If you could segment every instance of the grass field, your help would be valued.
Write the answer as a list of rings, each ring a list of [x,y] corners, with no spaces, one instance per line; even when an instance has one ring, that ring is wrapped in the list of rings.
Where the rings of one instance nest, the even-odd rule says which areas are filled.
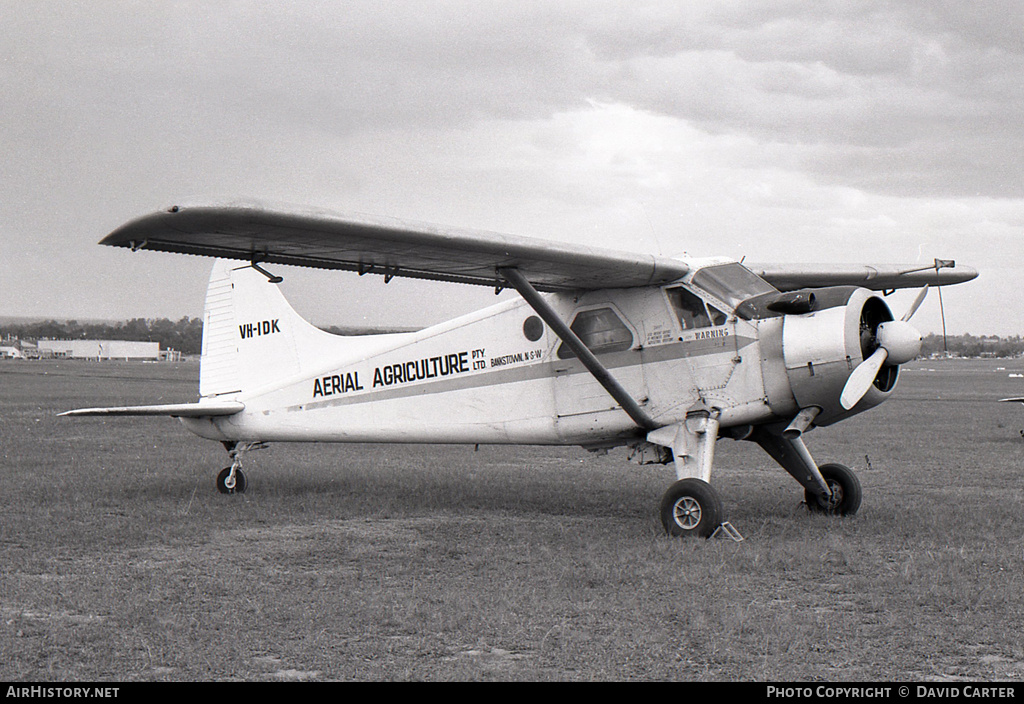
[[[810,515],[802,505],[802,488],[753,444],[721,440],[713,478],[731,521],[747,540],[671,540],[662,533],[656,505],[674,477],[668,468],[630,465],[623,450],[599,457],[576,448],[278,445],[246,457],[247,494],[227,497],[214,491],[215,472],[229,463],[221,445],[192,436],[174,420],[159,418],[57,418],[54,413],[81,406],[190,401],[196,398],[197,365],[67,362],[0,362],[0,680],[605,680],[886,681],[1021,680],[1024,667],[1024,406],[995,403],[1001,396],[1024,394],[1024,360],[946,361],[906,364],[895,398],[873,411],[806,436],[817,461],[841,461],[857,470],[865,490],[861,512],[850,520]]]

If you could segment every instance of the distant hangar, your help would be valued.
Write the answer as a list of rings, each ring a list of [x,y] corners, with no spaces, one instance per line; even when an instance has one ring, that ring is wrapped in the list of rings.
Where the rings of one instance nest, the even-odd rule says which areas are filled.
[[[61,340],[39,339],[37,343],[40,356],[46,357],[108,360],[159,360],[164,359],[159,342],[110,340]]]

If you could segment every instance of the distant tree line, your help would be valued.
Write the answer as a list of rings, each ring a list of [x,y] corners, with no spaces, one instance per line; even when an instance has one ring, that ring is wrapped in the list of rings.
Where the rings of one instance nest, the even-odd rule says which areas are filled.
[[[980,357],[988,357],[1007,358],[1024,356],[1024,338],[1017,336],[1003,338],[996,336],[974,336],[970,334],[943,337],[937,334],[929,334],[924,337],[921,355],[925,357],[935,355],[940,355],[947,351],[952,356],[973,358]]]
[[[421,329],[416,327],[383,327],[361,326],[337,326],[333,325],[319,328],[331,334],[343,336],[350,336],[373,335],[409,332],[417,331]]]
[[[41,322],[0,325],[0,335],[28,340],[49,339],[77,339],[122,340],[159,342],[161,349],[173,349],[185,354],[199,354],[201,350],[203,323],[201,318],[183,317],[176,322],[165,318],[155,319],[136,318],[123,323],[80,323],[75,320],[62,321],[50,320]]]

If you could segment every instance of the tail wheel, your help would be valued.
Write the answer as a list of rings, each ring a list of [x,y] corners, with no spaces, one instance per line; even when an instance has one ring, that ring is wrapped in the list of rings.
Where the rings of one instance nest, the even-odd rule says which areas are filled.
[[[667,490],[661,502],[660,511],[662,523],[667,533],[673,537],[691,536],[709,537],[722,522],[723,511],[721,501],[716,491],[706,482],[693,478],[687,478],[676,482]]]
[[[244,473],[239,469],[235,471],[233,480],[229,479],[231,475],[231,467],[226,467],[218,474],[216,484],[219,492],[225,494],[240,494],[245,492],[246,486],[246,479]]]
[[[805,501],[812,512],[834,515],[852,515],[856,513],[861,503],[862,495],[861,484],[853,471],[844,465],[838,464],[825,464],[818,468],[832,492],[832,497],[825,497],[817,495],[808,490],[805,491]]]

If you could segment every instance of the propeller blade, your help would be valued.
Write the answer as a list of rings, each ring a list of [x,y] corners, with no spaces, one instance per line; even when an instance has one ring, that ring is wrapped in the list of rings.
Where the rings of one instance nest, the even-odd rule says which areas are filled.
[[[847,381],[840,397],[840,403],[845,410],[850,410],[860,401],[870,388],[875,378],[888,356],[887,349],[880,347],[854,369]]]
[[[904,322],[909,321],[910,319],[916,312],[926,297],[929,287],[930,286],[926,284],[918,294],[911,306],[901,319]]]

